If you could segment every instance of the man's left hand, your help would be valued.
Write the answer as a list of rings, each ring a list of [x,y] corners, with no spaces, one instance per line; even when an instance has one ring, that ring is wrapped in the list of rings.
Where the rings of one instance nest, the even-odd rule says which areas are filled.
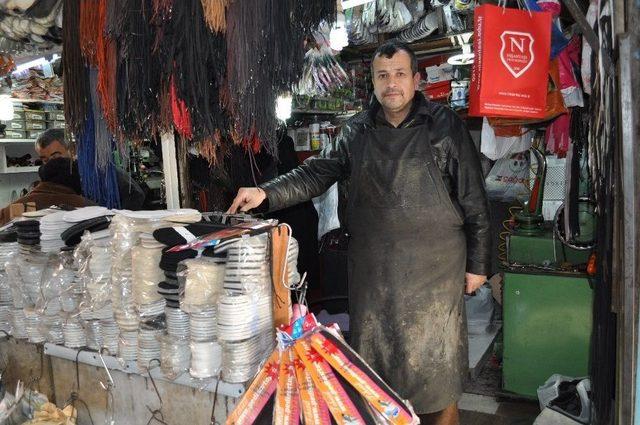
[[[483,275],[478,275],[470,273],[465,273],[466,290],[465,290],[466,294],[472,294],[484,284],[487,280],[487,276]]]

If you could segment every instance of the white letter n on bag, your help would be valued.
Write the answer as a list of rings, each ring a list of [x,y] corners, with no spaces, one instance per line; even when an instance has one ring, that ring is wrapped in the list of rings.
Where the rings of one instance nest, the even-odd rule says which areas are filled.
[[[500,35],[501,43],[501,48],[500,55],[501,61],[514,78],[518,78],[524,74],[532,65],[535,59],[533,48],[534,39],[530,33],[511,31],[505,31]]]

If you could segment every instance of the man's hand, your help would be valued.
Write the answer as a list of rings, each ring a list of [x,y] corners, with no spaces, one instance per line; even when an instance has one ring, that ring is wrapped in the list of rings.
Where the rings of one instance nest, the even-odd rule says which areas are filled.
[[[246,212],[259,206],[266,198],[266,194],[264,190],[260,188],[248,188],[240,188],[237,195],[227,213],[234,214],[238,212]]]
[[[465,275],[466,287],[466,291],[465,289],[466,294],[472,294],[484,284],[487,280],[487,276],[481,275],[477,275],[470,273],[466,273]]]

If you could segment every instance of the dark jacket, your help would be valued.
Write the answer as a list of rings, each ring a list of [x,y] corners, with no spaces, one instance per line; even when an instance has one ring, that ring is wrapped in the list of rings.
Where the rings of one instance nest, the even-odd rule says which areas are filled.
[[[127,173],[116,167],[116,176],[119,193],[121,209],[134,210],[140,210],[144,204],[145,198],[145,193],[135,180]]]
[[[71,188],[58,184],[50,182],[39,182],[37,186],[26,195],[11,204],[25,204],[29,202],[34,202],[37,210],[44,209],[54,205],[65,205],[73,207],[82,207],[96,205],[96,204],[76,193]],[[10,208],[8,206],[0,210],[0,226],[10,221]]]
[[[478,152],[469,134],[465,124],[457,114],[445,106],[428,101],[417,91],[411,112],[399,128],[427,125],[432,135],[431,141],[436,162],[454,205],[464,218],[464,227],[467,243],[467,257],[466,272],[485,276],[490,270],[491,247],[489,209]],[[350,147],[352,143],[367,142],[359,136],[368,128],[374,129],[380,126],[391,126],[385,120],[379,103],[375,100],[371,108],[356,115],[345,124],[334,146],[325,148],[318,156],[307,160],[304,164],[288,173],[260,186],[266,192],[270,210],[278,210],[323,194],[334,182],[339,181],[339,213],[341,224],[348,231],[349,224],[345,221],[350,169]]]

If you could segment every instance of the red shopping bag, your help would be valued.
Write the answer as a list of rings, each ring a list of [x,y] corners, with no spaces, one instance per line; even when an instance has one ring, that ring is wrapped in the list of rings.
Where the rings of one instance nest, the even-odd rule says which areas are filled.
[[[510,117],[517,118],[544,118],[547,94],[551,36],[551,14],[547,12],[536,12],[489,5],[483,5],[475,8],[474,25],[474,48],[475,54],[470,89],[470,102],[469,115],[476,116]]]

